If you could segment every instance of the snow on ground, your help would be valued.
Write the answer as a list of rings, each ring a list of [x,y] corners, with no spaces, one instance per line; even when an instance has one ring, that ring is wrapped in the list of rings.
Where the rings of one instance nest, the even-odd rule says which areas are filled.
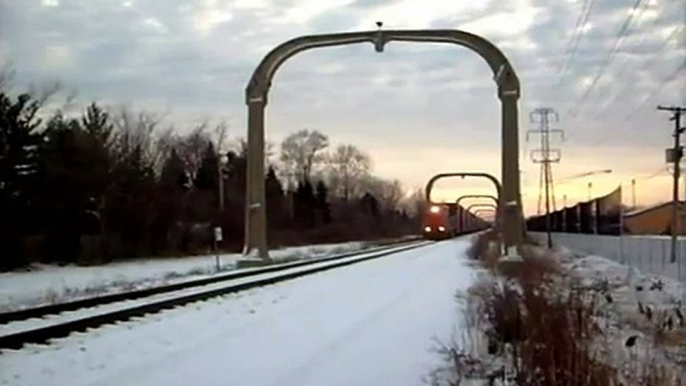
[[[616,363],[625,363],[633,361],[666,365],[686,366],[686,322],[678,316],[686,313],[682,299],[686,299],[686,289],[682,283],[665,277],[642,272],[636,269],[601,256],[576,254],[565,248],[560,248],[558,255],[563,264],[576,277],[580,278],[583,286],[594,289],[598,295],[601,313],[597,317],[603,329],[606,353]],[[628,351],[624,344],[630,336],[638,336],[636,347]]]
[[[441,360],[432,350],[435,338],[445,342],[461,328],[454,295],[456,290],[466,290],[477,276],[464,255],[469,243],[467,238],[439,243],[377,259],[269,286],[212,299],[126,322],[55,340],[52,345],[30,345],[21,350],[0,352],[0,384],[23,385],[189,385],[346,385],[423,385],[423,379]]]
[[[29,271],[0,273],[0,312],[7,311],[44,304],[57,303],[79,298],[162,285],[193,277],[198,278],[216,273],[216,255],[140,259],[114,262],[106,265],[85,267],[73,266],[36,265],[33,270]],[[347,242],[349,243],[328,244],[286,248],[270,252],[274,260],[291,260],[320,258],[346,252],[364,249],[372,244],[361,242]],[[221,271],[235,269],[236,261],[242,258],[242,254],[223,254],[219,256]]]

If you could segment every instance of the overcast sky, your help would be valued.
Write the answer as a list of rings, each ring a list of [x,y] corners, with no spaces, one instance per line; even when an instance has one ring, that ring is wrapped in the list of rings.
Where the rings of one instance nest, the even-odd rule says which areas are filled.
[[[13,68],[18,86],[57,80],[78,91],[78,102],[99,101],[109,106],[122,104],[163,114],[181,131],[202,120],[227,121],[233,136],[245,136],[246,116],[243,90],[255,66],[272,47],[298,35],[374,29],[377,19],[388,29],[455,28],[482,35],[499,46],[510,59],[522,82],[522,95],[520,102],[521,164],[526,212],[535,212],[539,168],[530,161],[528,153],[538,145],[524,142],[531,109],[550,106],[560,114],[557,128],[566,130],[566,141],[554,143],[562,149],[562,160],[553,173],[560,177],[601,169],[613,169],[612,174],[574,180],[556,186],[559,206],[565,193],[569,204],[587,199],[587,182],[593,182],[592,195],[604,194],[622,182],[626,188],[624,202],[631,204],[630,180],[637,177],[637,203],[646,204],[669,199],[669,180],[664,162],[664,148],[672,143],[670,115],[654,110],[658,104],[686,104],[686,0],[233,0],[0,0],[0,64]],[[500,173],[499,103],[489,67],[472,51],[448,45],[389,43],[384,54],[376,54],[370,44],[308,51],[289,60],[276,75],[267,110],[267,138],[276,143],[288,133],[303,128],[316,129],[330,136],[333,143],[353,143],[372,154],[377,175],[400,179],[408,188],[422,185],[432,174],[442,171],[486,171]],[[487,184],[455,181],[439,184],[441,197],[451,200],[463,193],[488,193]]]

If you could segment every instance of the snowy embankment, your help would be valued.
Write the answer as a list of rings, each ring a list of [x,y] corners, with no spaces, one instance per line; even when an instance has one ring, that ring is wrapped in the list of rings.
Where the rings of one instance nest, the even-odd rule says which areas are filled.
[[[455,334],[456,311],[460,312],[454,301],[454,292],[466,289],[474,280],[476,273],[466,262],[465,253],[470,241],[463,238],[438,243],[302,278],[211,299],[140,318],[53,340],[50,345],[29,345],[20,350],[8,350],[0,352],[0,384],[97,386],[120,385],[279,385],[376,385],[415,386],[424,385],[424,378],[442,361],[433,350],[434,340],[447,341]]]
[[[217,273],[216,254],[195,256],[140,259],[110,263],[106,265],[85,267],[75,266],[33,265],[30,270],[0,273],[0,313],[22,308],[63,302],[80,298],[152,287],[195,278],[205,277]],[[316,245],[285,248],[270,252],[272,259],[279,261],[285,261],[322,258],[342,253],[373,247],[374,243],[360,242]],[[235,269],[237,260],[242,258],[242,254],[220,254],[219,259],[221,272]]]
[[[563,248],[553,251],[537,246],[523,249],[524,262],[502,263],[488,239],[479,239],[475,253],[483,266],[488,268],[470,289],[465,301],[470,313],[465,336],[449,345],[444,354],[451,364],[444,369],[441,384],[466,384],[458,381],[468,381],[498,385],[545,384],[598,384],[686,386],[686,327],[683,284],[671,279],[646,273],[600,256],[575,253]]]
[[[642,363],[649,366],[671,364],[686,369],[686,322],[684,318],[686,293],[683,283],[663,276],[642,272],[636,269],[601,256],[577,254],[565,248],[559,248],[557,255],[563,264],[573,275],[581,280],[581,286],[595,290],[599,298],[597,319],[604,335],[604,353],[618,366],[633,362]]]

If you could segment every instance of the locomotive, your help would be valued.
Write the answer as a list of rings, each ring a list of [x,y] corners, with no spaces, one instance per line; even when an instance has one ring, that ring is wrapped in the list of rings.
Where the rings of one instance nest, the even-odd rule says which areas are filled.
[[[445,204],[432,204],[425,214],[422,223],[423,235],[426,239],[435,240],[442,240],[454,237],[457,233],[457,213],[455,205]]]

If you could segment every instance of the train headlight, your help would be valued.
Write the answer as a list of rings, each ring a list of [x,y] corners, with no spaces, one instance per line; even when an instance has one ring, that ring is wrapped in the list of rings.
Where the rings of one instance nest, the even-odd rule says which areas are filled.
[[[429,232],[431,232],[431,227],[428,226],[424,228],[424,231],[428,233]]]
[[[441,232],[445,231],[445,227],[441,226],[440,227],[439,225],[438,230]]]
[[[430,212],[433,213],[439,213],[440,211],[440,207],[435,205],[430,207]]]

